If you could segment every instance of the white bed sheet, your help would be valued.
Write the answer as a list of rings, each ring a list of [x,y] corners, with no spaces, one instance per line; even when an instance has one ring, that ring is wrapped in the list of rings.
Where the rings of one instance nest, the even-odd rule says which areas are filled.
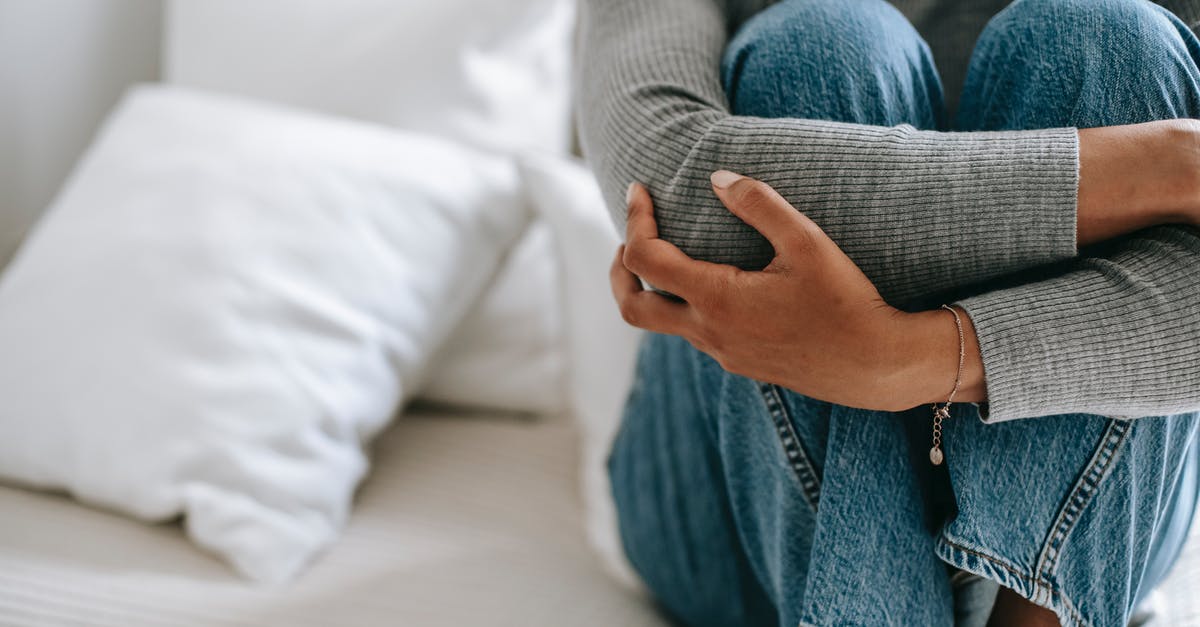
[[[245,625],[327,626],[332,625],[596,625],[649,626],[666,624],[647,600],[615,583],[602,570],[585,539],[578,483],[578,445],[573,427],[564,420],[487,417],[421,411],[404,417],[375,444],[375,469],[359,493],[354,513],[343,538],[292,585],[276,588],[255,586],[238,577],[226,565],[189,544],[178,525],[150,526],[79,505],[67,498],[0,486],[0,626],[84,625],[101,627]]]

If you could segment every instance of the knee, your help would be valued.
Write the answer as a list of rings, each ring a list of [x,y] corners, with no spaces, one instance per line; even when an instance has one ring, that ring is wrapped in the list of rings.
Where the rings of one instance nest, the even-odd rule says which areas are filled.
[[[1200,44],[1183,23],[1164,9],[1145,0],[1016,0],[992,19],[979,38],[962,99],[959,127],[966,131],[981,128],[1036,128],[1066,125],[1084,127],[1141,122],[1155,119],[1187,117],[1200,108],[1199,79],[1195,58],[1200,57]]]
[[[1061,76],[1086,79],[1102,72],[1109,77],[1117,73],[1133,77],[1152,73],[1162,68],[1181,52],[1190,57],[1183,32],[1187,27],[1166,10],[1146,0],[1016,0],[991,20],[978,40],[980,49],[992,47],[1007,59],[1020,60],[1026,65],[1039,65]]]
[[[883,0],[784,0],[753,16],[740,28],[727,47],[722,64],[722,78],[734,112],[742,115],[822,117],[811,112],[787,110],[787,103],[796,101],[780,90],[813,92],[816,87],[829,92],[854,91],[856,86],[873,83],[907,83],[925,76],[936,76],[929,49],[911,24],[893,7]],[[877,88],[873,86],[866,91],[884,95],[890,84]]]
[[[1003,25],[1037,29],[1042,33],[1057,33],[1069,36],[1072,30],[1081,27],[1088,27],[1089,32],[1103,30],[1106,25],[1116,24],[1125,27],[1143,20],[1159,20],[1164,14],[1163,10],[1147,0],[1014,0],[991,20],[991,26]]]

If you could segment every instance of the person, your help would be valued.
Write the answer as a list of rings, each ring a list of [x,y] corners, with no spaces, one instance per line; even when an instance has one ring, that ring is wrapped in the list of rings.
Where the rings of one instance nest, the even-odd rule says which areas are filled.
[[[1178,556],[1196,507],[1200,444],[1200,122],[1200,43],[1185,21],[1200,19],[1200,2],[1176,2],[1167,9],[1144,0],[907,0],[583,0],[578,98],[582,145],[626,238],[609,277],[625,320],[648,331],[609,468],[625,552],[652,593],[672,617],[689,625],[1125,624]]]

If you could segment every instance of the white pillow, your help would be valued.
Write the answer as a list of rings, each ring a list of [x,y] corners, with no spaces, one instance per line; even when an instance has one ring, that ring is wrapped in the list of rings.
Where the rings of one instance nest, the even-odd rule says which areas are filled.
[[[561,272],[564,307],[564,319],[569,355],[569,400],[572,414],[579,423],[583,437],[581,477],[587,516],[586,522],[589,539],[612,575],[631,587],[641,587],[624,554],[618,530],[606,462],[618,429],[631,384],[641,332],[623,323],[609,287],[608,268],[622,238],[618,236],[592,173],[578,162],[555,158],[527,157],[521,160],[521,173],[536,213],[553,228]]]
[[[562,414],[567,408],[566,360],[562,323],[559,271],[550,228],[543,220],[532,221],[520,240],[501,263],[499,271],[482,296],[431,362],[427,385],[420,393],[420,398],[447,405],[547,415]]]
[[[508,153],[530,149],[565,154],[570,146],[570,56],[574,24],[575,0],[440,0],[436,2],[397,2],[393,0],[172,0],[168,3],[164,75],[168,82],[258,98],[429,133]],[[547,238],[535,234],[523,239],[497,276],[498,285],[489,289],[437,357],[422,397],[444,404],[537,413],[560,412],[564,403],[556,296],[545,290],[552,281],[541,253],[549,252]]]
[[[574,26],[574,0],[439,0],[431,2],[376,0],[173,0],[168,3],[164,77],[171,83],[245,95],[440,135],[501,150],[527,147],[566,153],[570,145],[570,56]]]
[[[126,97],[0,282],[0,477],[36,487],[67,490],[83,501],[157,521],[183,514],[189,535],[256,580],[284,581],[333,539],[346,518],[353,492],[366,467],[363,444],[379,431],[421,377],[425,361],[463,315],[527,220],[514,164],[445,142],[176,88],[139,88]]]

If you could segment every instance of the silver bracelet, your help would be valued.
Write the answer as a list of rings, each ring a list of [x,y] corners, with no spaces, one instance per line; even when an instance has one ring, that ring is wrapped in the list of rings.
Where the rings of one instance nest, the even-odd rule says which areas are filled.
[[[929,455],[931,463],[936,466],[942,464],[944,460],[944,453],[942,447],[942,422],[950,417],[950,407],[961,385],[961,379],[965,358],[965,341],[961,318],[956,309],[948,305],[943,304],[941,308],[950,311],[954,317],[959,339],[959,357],[957,371],[953,388],[944,404],[940,406],[935,402],[932,406],[933,410],[932,445]]]

